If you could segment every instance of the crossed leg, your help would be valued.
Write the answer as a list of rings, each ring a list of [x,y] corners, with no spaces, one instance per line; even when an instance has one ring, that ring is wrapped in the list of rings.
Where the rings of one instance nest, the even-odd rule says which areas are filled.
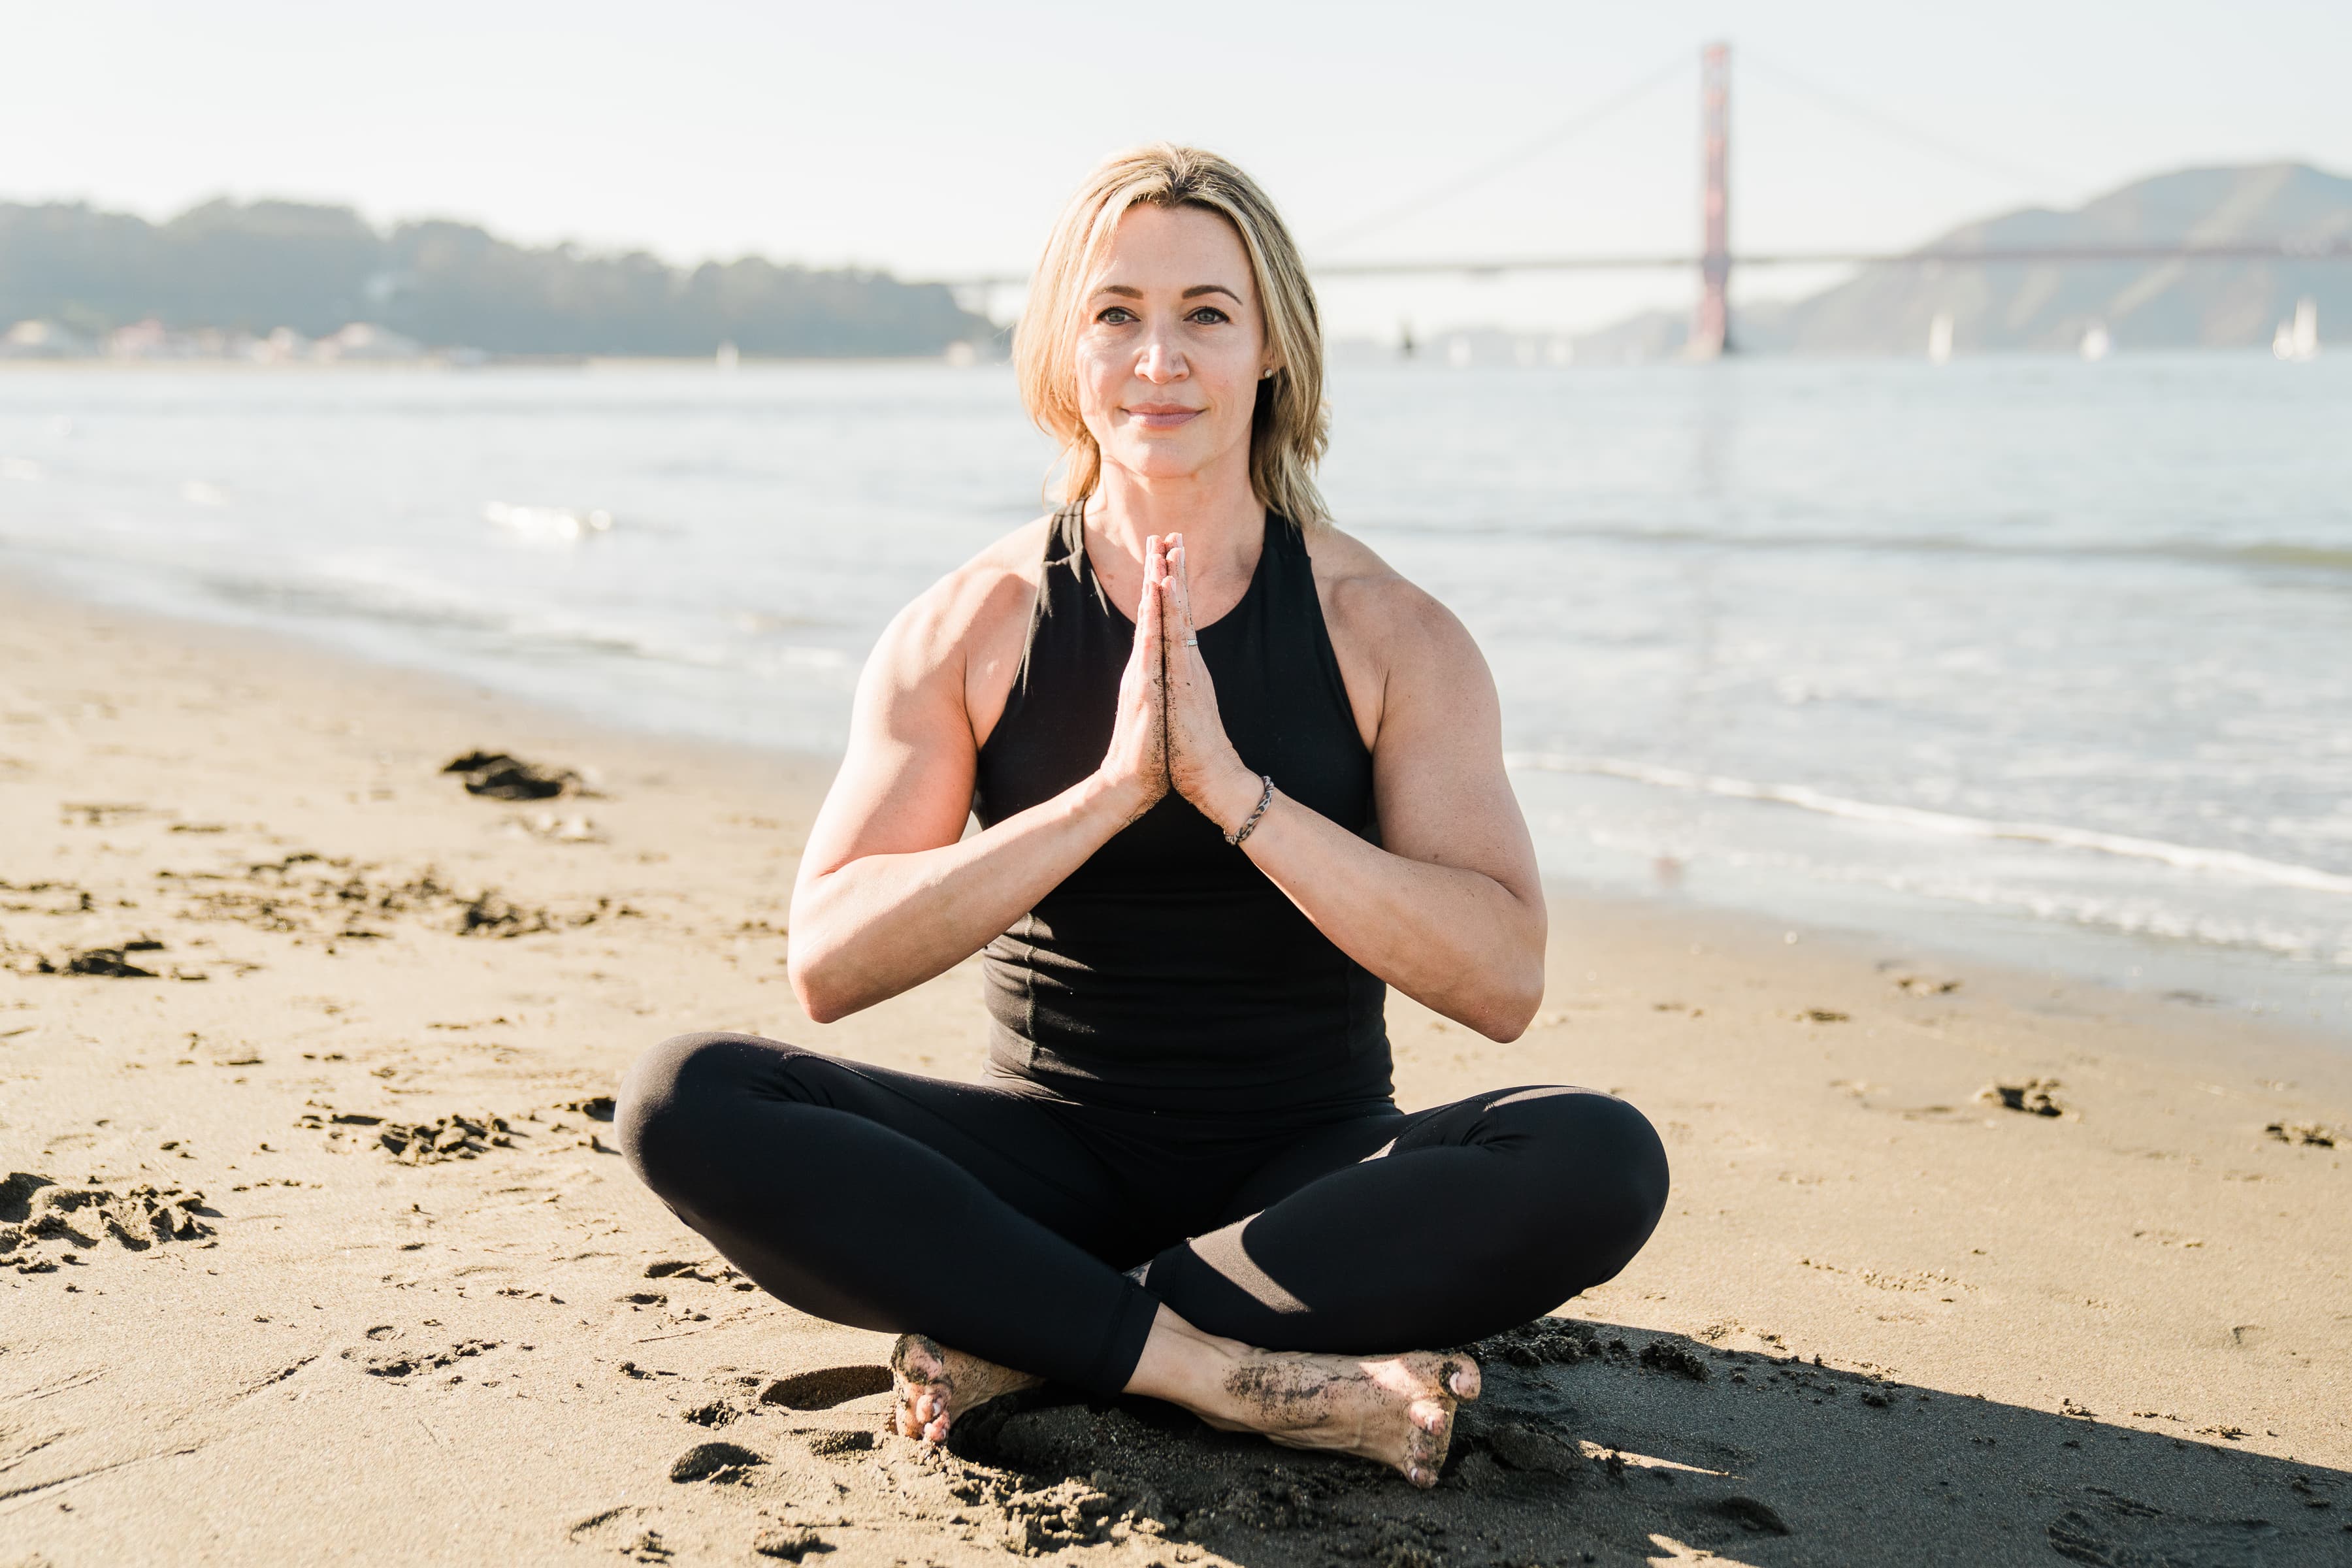
[[[970,1405],[1044,1378],[1173,1399],[1217,1426],[1259,1430],[1277,1441],[1359,1452],[1433,1485],[1458,1399],[1476,1396],[1478,1370],[1464,1357],[1396,1348],[1460,1343],[1524,1320],[1616,1273],[1646,1238],[1665,1200],[1664,1152],[1640,1113],[1610,1097],[1559,1088],[1504,1091],[1407,1116],[1386,1112],[1316,1129],[1244,1180],[1220,1226],[1152,1253],[1141,1284],[1113,1265],[1150,1252],[1134,1215],[1133,1189],[1048,1108],[1016,1091],[896,1074],[743,1035],[698,1035],[667,1041],[634,1068],[621,1097],[618,1135],[640,1177],[750,1276],[789,1303],[834,1321],[898,1332],[903,1430],[938,1439]]]

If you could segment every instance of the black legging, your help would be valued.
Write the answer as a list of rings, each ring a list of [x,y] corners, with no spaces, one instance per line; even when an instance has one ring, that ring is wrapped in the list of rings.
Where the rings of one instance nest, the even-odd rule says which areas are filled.
[[[1201,1329],[1265,1348],[1363,1353],[1461,1344],[1538,1315],[1620,1271],[1650,1236],[1667,1197],[1667,1160],[1652,1126],[1626,1102],[1589,1089],[1539,1086],[1502,1090],[1408,1114],[1383,1101],[1275,1121],[1109,1110],[1051,1098],[1016,1079],[966,1085],[874,1068],[747,1035],[710,1033],[673,1037],[635,1063],[620,1095],[616,1131],[634,1169],[688,1224],[777,1298],[817,1317],[881,1331],[920,1331],[958,1350],[1097,1393],[1118,1393],[1131,1376],[1160,1301]]]

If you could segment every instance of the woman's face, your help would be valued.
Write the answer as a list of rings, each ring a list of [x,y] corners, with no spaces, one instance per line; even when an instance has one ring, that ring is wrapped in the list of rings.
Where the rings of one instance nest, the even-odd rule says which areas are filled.
[[[1241,238],[1224,217],[1204,208],[1138,205],[1122,215],[1088,287],[1076,353],[1081,416],[1108,464],[1156,479],[1200,476],[1228,461],[1245,467],[1257,386],[1268,363],[1259,305]]]

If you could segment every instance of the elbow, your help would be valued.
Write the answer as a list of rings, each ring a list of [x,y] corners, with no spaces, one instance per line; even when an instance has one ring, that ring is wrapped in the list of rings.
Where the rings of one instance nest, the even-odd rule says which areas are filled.
[[[801,998],[802,1010],[811,1023],[821,1026],[831,1024],[856,1010],[853,1007],[845,1005],[837,1005],[830,999],[814,999],[809,993],[795,986],[796,993]]]
[[[806,887],[796,889],[788,918],[787,977],[796,1001],[812,1024],[825,1025],[853,1014],[875,999],[856,994],[857,978],[851,964],[845,962],[847,946],[822,900]]]
[[[1512,973],[1504,976],[1477,1010],[1477,1016],[1461,1020],[1495,1042],[1507,1044],[1518,1038],[1532,1025],[1541,1003],[1544,986],[1543,966],[1540,952],[1531,961],[1514,965]]]
[[[858,1010],[866,1004],[855,996],[838,972],[838,965],[825,961],[825,954],[793,952],[788,960],[788,973],[792,990],[804,1015],[815,1025],[830,1024]]]
[[[1539,993],[1532,997],[1500,999],[1486,1012],[1484,1017],[1472,1021],[1472,1026],[1486,1037],[1499,1044],[1508,1044],[1521,1037],[1533,1023],[1540,998]]]

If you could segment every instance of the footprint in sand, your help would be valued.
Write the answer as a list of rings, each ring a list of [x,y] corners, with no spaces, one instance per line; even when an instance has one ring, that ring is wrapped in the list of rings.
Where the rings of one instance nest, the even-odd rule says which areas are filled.
[[[1484,1447],[1507,1469],[1527,1473],[1548,1474],[1566,1478],[1577,1475],[1586,1467],[1582,1454],[1573,1442],[1524,1421],[1504,1421],[1480,1430],[1473,1444]]]
[[[654,1563],[668,1562],[674,1554],[657,1530],[648,1528],[642,1522],[649,1510],[626,1505],[604,1510],[575,1522],[567,1531],[567,1538],[579,1544],[601,1545],[615,1551],[626,1561]]]
[[[215,1234],[204,1217],[217,1217],[201,1194],[142,1184],[119,1191],[101,1185],[70,1186],[33,1173],[15,1172],[0,1181],[0,1266],[25,1274],[48,1273],[85,1260],[85,1256],[110,1242],[132,1252],[144,1252],[162,1244],[202,1240]]]
[[[417,1373],[443,1369],[499,1348],[502,1342],[475,1339],[461,1342],[436,1351],[394,1348],[371,1352],[365,1346],[346,1349],[341,1356],[368,1376],[402,1381]],[[368,1331],[371,1341],[390,1338],[381,1327]]]
[[[798,1563],[810,1552],[830,1552],[835,1549],[813,1530],[804,1526],[774,1526],[761,1530],[752,1542],[752,1552],[761,1556]]]
[[[894,1381],[888,1367],[877,1364],[856,1364],[814,1369],[771,1381],[760,1394],[761,1404],[809,1411],[827,1409],[857,1398],[889,1392]]]
[[[2063,1087],[2056,1079],[2034,1078],[2019,1084],[1992,1084],[1979,1091],[1977,1098],[1979,1101],[1998,1104],[2005,1109],[2045,1118],[2078,1119],[2078,1113],[2057,1100],[2053,1092]]]
[[[874,1450],[878,1445],[878,1435],[870,1429],[828,1429],[800,1434],[812,1454],[831,1459],[847,1460],[859,1454]]]
[[[1777,1511],[1759,1499],[1736,1495],[1721,1499],[1713,1505],[1714,1511],[1735,1521],[1752,1532],[1783,1536],[1791,1534],[1792,1531]]]
[[[2219,1520],[2171,1513],[2095,1486],[2084,1487],[2084,1501],[2058,1514],[2045,1528],[2045,1539],[2058,1555],[2073,1562],[2091,1564],[2234,1563],[2273,1560],[2262,1548],[2282,1533],[2275,1525],[2258,1518]]]
[[[768,1464],[764,1457],[738,1444],[723,1441],[711,1441],[696,1445],[674,1459],[667,1473],[671,1481],[680,1484],[703,1481],[723,1484],[738,1484],[749,1479],[750,1469]]]

